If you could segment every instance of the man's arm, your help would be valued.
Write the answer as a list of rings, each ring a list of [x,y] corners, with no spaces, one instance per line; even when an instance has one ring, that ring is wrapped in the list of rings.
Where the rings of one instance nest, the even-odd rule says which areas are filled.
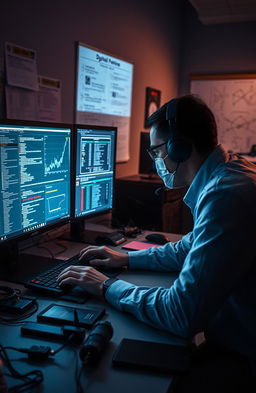
[[[241,209],[242,201],[235,194],[217,191],[204,197],[197,209],[194,231],[194,239],[192,247],[185,260],[179,277],[169,289],[140,287],[120,280],[112,284],[108,289],[105,296],[107,301],[119,309],[131,313],[140,320],[159,329],[166,330],[181,337],[188,338],[200,331],[204,330],[207,325],[226,300],[235,287],[248,272],[255,255],[255,241],[254,236],[255,214],[251,208]]]
[[[81,251],[80,256],[80,260],[90,258],[90,266],[94,267],[101,266],[118,268],[123,266],[127,266],[131,269],[140,269],[166,271],[180,271],[187,255],[191,247],[193,234],[189,233],[183,237],[180,241],[174,243],[170,242],[163,246],[159,247],[153,247],[150,249],[126,253],[125,254],[109,248],[105,246],[88,246]]]
[[[160,271],[180,271],[182,268],[185,259],[191,248],[193,233],[191,232],[186,235],[182,237],[182,239],[175,243],[171,242],[164,245],[160,247],[155,247],[145,250],[129,252],[129,269],[140,269]]]

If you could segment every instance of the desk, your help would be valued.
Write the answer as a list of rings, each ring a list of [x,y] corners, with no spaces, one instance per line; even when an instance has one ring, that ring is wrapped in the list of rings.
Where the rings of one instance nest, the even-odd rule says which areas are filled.
[[[82,379],[86,393],[139,393],[143,392],[152,393],[165,393],[167,390],[172,380],[171,376],[149,372],[133,371],[126,369],[121,369],[113,368],[111,362],[114,351],[117,346],[124,337],[165,343],[182,344],[182,340],[177,341],[177,338],[167,333],[152,328],[136,320],[133,316],[119,311],[113,308],[109,305],[105,303],[106,315],[104,319],[111,321],[114,329],[114,334],[97,367],[92,373],[87,373],[89,381],[87,386],[87,378]],[[63,393],[76,393],[75,376],[75,355],[71,348],[67,347],[55,356],[52,361],[36,363],[29,362],[25,356],[12,351],[8,351],[11,359],[20,359],[12,363],[21,373],[32,369],[38,369],[42,370],[45,380],[36,391],[38,393],[50,393],[54,392]],[[121,274],[120,278],[128,281],[137,285],[169,287],[175,278],[175,275],[167,275],[166,273],[137,271],[128,271]],[[20,335],[20,327],[14,326],[15,327],[0,326],[0,335],[2,344],[18,347],[29,347],[34,344],[50,345],[53,349],[57,349],[61,344],[55,341],[42,340],[24,337]],[[73,305],[69,303],[50,298],[46,298],[39,297],[39,313],[50,303]],[[85,303],[88,305],[98,305],[103,303],[93,299]],[[170,239],[175,241],[178,239],[177,235],[169,235]],[[36,314],[28,319],[36,322]],[[17,285],[13,284],[11,285],[17,288]],[[1,281],[0,285],[4,285]]]

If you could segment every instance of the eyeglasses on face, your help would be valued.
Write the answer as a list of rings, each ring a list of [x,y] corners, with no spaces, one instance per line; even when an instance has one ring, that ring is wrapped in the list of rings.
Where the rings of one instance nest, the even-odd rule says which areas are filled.
[[[151,158],[154,160],[159,157],[157,152],[155,151],[162,146],[166,145],[168,141],[167,141],[163,143],[162,143],[151,148],[148,148],[147,151]]]

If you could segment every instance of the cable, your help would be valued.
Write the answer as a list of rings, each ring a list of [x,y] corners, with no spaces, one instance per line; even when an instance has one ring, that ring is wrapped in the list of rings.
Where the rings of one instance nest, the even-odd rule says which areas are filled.
[[[8,392],[11,393],[19,393],[27,391],[31,391],[32,388],[40,384],[44,379],[43,373],[39,370],[33,370],[27,373],[23,374],[22,374],[13,367],[9,358],[6,351],[6,348],[1,345],[3,344],[0,344],[0,357],[3,361],[6,368],[9,370],[10,374],[4,373],[5,376],[10,376],[16,379],[19,379],[25,382],[22,383],[17,385],[10,388],[9,388]]]
[[[11,346],[9,346],[1,347],[5,350],[11,350],[27,354],[30,359],[33,360],[47,360],[50,356],[54,356],[58,353],[70,342],[75,338],[75,334],[71,334],[68,338],[64,343],[64,344],[60,346],[57,350],[52,350],[51,347],[47,346],[38,345],[34,345],[29,348],[18,348]]]
[[[7,300],[11,300],[18,297],[21,293],[22,292],[18,289],[15,289],[10,287],[4,286],[0,286],[0,303],[7,301]]]
[[[6,316],[0,315],[0,324],[9,325],[20,325],[27,321],[24,320],[28,318],[38,311],[39,306],[37,301],[35,299],[34,304],[30,310],[26,312],[21,315],[17,316]]]

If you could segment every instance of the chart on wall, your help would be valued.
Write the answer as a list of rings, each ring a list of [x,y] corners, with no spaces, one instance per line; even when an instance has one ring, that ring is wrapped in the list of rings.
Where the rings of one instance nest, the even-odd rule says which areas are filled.
[[[251,149],[252,145],[256,143],[256,74],[233,74],[226,76],[227,75],[192,76],[190,86],[191,93],[200,96],[212,110],[216,118],[218,129],[218,140],[228,151],[248,153]]]

